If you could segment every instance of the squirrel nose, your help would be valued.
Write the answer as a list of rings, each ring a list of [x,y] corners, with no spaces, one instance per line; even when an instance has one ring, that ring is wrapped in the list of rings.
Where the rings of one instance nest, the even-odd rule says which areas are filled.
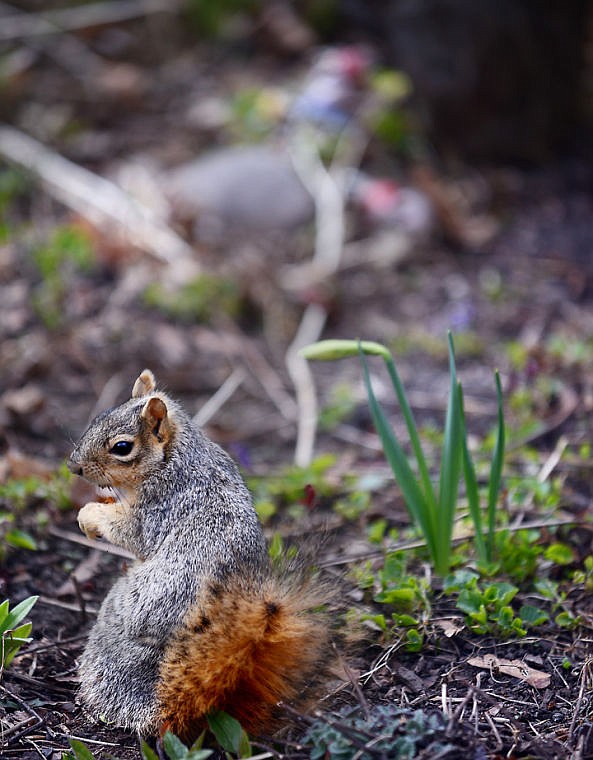
[[[83,469],[81,465],[70,457],[67,462],[67,466],[70,471],[74,474],[81,476],[83,475]]]

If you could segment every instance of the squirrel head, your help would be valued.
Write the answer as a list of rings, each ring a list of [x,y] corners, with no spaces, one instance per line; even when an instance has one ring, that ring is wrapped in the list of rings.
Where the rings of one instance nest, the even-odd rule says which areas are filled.
[[[164,465],[176,434],[175,403],[164,394],[156,391],[156,382],[152,372],[146,368],[134,383],[131,399],[117,407],[102,412],[91,422],[73,451],[67,463],[70,471],[101,487],[113,487],[136,490],[146,477]]]

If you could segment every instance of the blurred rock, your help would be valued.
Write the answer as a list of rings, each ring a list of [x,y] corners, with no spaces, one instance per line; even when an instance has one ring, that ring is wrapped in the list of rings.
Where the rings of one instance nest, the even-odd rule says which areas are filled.
[[[171,204],[174,216],[193,223],[197,239],[209,241],[220,239],[229,231],[264,232],[278,230],[292,230],[312,219],[314,210],[312,198],[295,173],[289,156],[285,151],[269,146],[250,145],[225,148],[207,154],[164,175],[163,182],[164,190]]]

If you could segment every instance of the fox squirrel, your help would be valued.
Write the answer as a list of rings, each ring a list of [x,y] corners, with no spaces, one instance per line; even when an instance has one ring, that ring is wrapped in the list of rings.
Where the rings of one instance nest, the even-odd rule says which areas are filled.
[[[282,701],[300,699],[319,678],[330,657],[328,622],[319,608],[325,601],[323,589],[300,573],[278,573],[271,566],[263,533],[246,486],[231,458],[198,430],[178,403],[156,388],[153,373],[145,369],[135,382],[130,400],[95,417],[68,459],[69,470],[99,486],[112,489],[119,499],[110,503],[90,502],[79,511],[79,527],[89,537],[101,536],[133,553],[138,560],[120,577],[105,598],[80,660],[80,699],[95,715],[149,737],[169,729],[189,742],[200,733],[210,712],[221,709],[234,716],[250,734],[258,734],[273,727]]]

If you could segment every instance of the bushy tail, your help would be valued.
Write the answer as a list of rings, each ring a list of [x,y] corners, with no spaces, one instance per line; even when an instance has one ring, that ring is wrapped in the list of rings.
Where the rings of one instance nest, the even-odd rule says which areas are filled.
[[[299,704],[306,701],[327,672],[331,658],[329,622],[326,615],[318,610],[327,597],[319,585],[313,590],[307,580],[268,578],[255,590],[247,588],[240,577],[229,583],[211,585],[204,597],[192,608],[167,649],[161,667],[157,692],[162,708],[163,730],[167,728],[187,740],[195,738],[203,728],[205,716],[216,710],[224,710],[237,719],[248,733],[255,735],[272,728],[278,715],[278,703],[288,701]]]

